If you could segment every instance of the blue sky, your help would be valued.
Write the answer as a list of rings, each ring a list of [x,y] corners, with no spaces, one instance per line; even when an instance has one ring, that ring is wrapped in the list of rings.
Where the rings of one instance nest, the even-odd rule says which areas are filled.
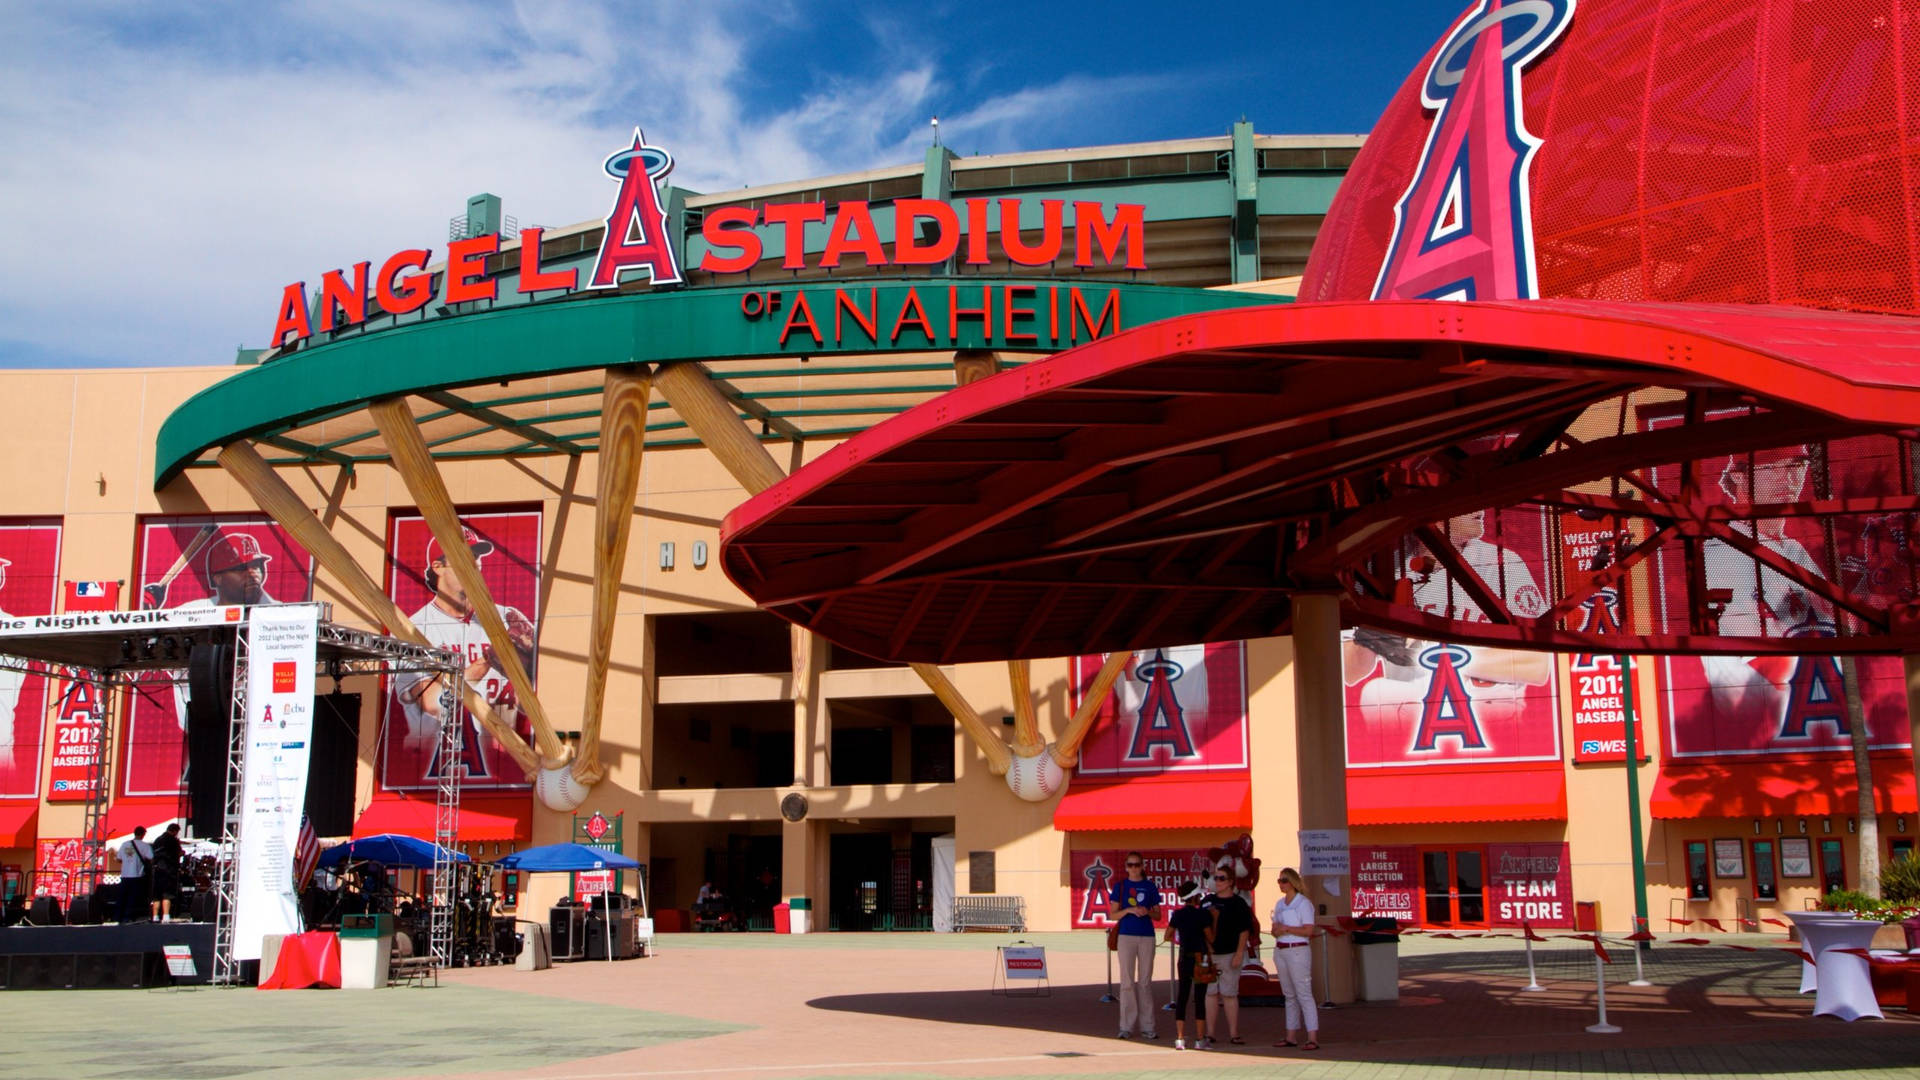
[[[453,0],[339,0],[323,4],[0,3],[0,205],[10,210],[8,257],[0,261],[0,366],[219,364],[267,338],[281,285],[410,246],[444,247],[446,222],[477,191],[495,191],[522,224],[567,224],[596,216],[607,199],[597,163],[637,125],[677,155],[676,184],[708,192],[919,160],[936,114],[946,143],[963,155],[1223,134],[1243,114],[1263,133],[1361,133],[1464,3],[1381,0],[1369,5],[926,3],[460,3]]]

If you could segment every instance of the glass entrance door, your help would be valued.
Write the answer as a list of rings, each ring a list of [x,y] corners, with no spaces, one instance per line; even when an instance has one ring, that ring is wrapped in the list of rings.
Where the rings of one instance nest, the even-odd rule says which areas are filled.
[[[1446,927],[1486,926],[1484,851],[1477,848],[1461,849],[1432,849],[1422,852],[1422,883],[1424,895],[1424,916],[1426,925]]]

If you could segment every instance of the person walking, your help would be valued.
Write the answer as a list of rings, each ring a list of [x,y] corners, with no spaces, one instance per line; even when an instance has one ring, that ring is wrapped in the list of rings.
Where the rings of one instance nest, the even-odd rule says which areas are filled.
[[[1152,993],[1152,976],[1156,939],[1153,923],[1163,900],[1157,885],[1145,877],[1143,856],[1137,851],[1126,854],[1125,876],[1114,885],[1109,895],[1109,914],[1117,923],[1117,948],[1120,973],[1120,1016],[1118,1038],[1131,1038],[1137,1028],[1148,1039],[1157,1039],[1156,1014]]]
[[[119,922],[130,923],[145,918],[148,900],[148,875],[153,859],[153,848],[144,839],[146,826],[135,826],[131,837],[120,845],[116,852],[120,861]]]
[[[1193,1006],[1195,1029],[1194,1049],[1203,1049],[1207,1031],[1205,1011],[1206,984],[1195,984],[1196,969],[1201,957],[1208,954],[1212,927],[1212,915],[1200,906],[1205,892],[1198,882],[1190,880],[1181,884],[1179,894],[1182,904],[1169,918],[1165,941],[1177,944],[1176,977],[1177,990],[1174,1005],[1176,1032],[1173,1050],[1188,1049],[1185,1039],[1185,1024],[1190,1001]]]
[[[1311,939],[1315,931],[1315,906],[1303,893],[1303,883],[1296,869],[1289,867],[1281,870],[1279,878],[1280,897],[1271,912],[1276,975],[1285,995],[1287,1037],[1274,1046],[1318,1050],[1318,1018],[1311,978]],[[1304,1028],[1305,1042],[1299,1041],[1299,1034]]]
[[[180,824],[174,821],[151,845],[152,857],[150,916],[153,920],[164,923],[172,921],[171,904],[179,892],[179,878],[184,854]]]
[[[1207,1027],[1214,1032],[1220,1031],[1219,1013],[1224,1010],[1230,1045],[1245,1044],[1239,1032],[1239,983],[1255,922],[1251,907],[1236,892],[1232,876],[1225,868],[1216,868],[1212,874],[1213,895],[1206,901],[1212,924],[1210,952],[1217,974],[1207,993]],[[1203,1048],[1212,1049],[1214,1044],[1209,1040]]]

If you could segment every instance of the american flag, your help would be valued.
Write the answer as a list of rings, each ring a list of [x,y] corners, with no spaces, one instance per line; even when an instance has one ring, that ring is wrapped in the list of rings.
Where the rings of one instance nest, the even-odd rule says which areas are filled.
[[[312,826],[309,818],[303,814],[294,854],[294,885],[296,891],[304,889],[312,877],[322,850],[316,833]]]

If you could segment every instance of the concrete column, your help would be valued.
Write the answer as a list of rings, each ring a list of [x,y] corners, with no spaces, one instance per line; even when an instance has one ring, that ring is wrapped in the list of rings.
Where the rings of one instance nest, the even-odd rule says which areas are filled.
[[[829,844],[825,821],[805,820],[797,823],[782,821],[782,899],[805,896],[812,902],[811,920],[813,929],[825,929],[826,922]]]
[[[795,732],[794,736],[795,780],[807,787],[824,787],[830,784],[830,727],[828,710],[820,694],[821,675],[825,668],[827,643],[801,626],[790,626]]]
[[[1345,684],[1343,678],[1339,599],[1335,594],[1300,594],[1293,601],[1296,780],[1300,829],[1348,828],[1344,739]],[[1340,1004],[1355,1001],[1351,937],[1327,935],[1319,939],[1331,955],[1325,967],[1330,984],[1323,989],[1328,999]],[[1305,875],[1308,897],[1317,905],[1323,926],[1352,913],[1350,880]],[[1320,985],[1322,970],[1315,970],[1316,987]]]

